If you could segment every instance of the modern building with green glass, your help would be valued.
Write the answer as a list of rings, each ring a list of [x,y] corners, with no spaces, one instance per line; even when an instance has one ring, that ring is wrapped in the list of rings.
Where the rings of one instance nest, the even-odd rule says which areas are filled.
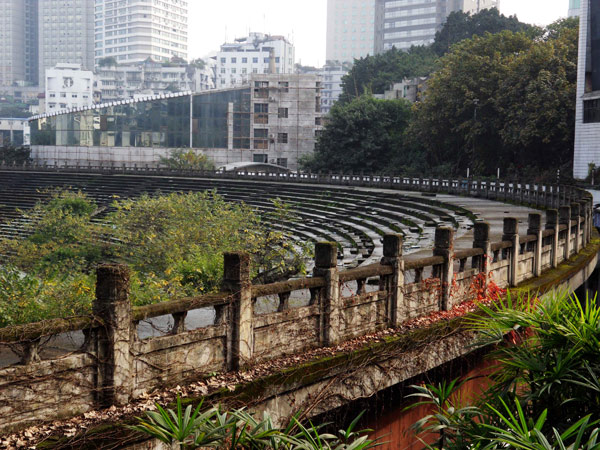
[[[268,162],[296,169],[298,158],[314,150],[315,138],[321,128],[320,96],[321,81],[318,75],[276,74],[253,74],[249,85],[237,88],[210,91],[194,94],[189,92],[169,94],[137,100],[119,101],[37,116],[30,118],[32,155],[37,162],[51,164],[121,166],[157,166],[162,156],[168,156],[173,149],[189,148],[205,154],[219,166],[236,162]]]

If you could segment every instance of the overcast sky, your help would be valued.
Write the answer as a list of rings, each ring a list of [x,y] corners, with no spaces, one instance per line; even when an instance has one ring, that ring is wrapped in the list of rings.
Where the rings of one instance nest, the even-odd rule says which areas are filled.
[[[322,66],[325,62],[326,20],[326,0],[190,0],[190,57],[201,57],[218,50],[219,46],[226,40],[230,42],[237,37],[243,37],[250,31],[264,32],[287,36],[295,44],[297,61],[305,65]],[[542,25],[548,24],[559,18],[567,16],[568,0],[501,0],[501,12],[506,15],[516,14],[521,21]]]

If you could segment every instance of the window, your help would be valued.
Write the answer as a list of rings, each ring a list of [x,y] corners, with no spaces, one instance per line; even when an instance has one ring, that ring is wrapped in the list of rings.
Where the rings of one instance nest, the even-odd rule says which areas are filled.
[[[278,118],[288,118],[288,108],[278,108]]]
[[[232,57],[231,59],[231,63],[234,64],[238,63],[237,62],[237,58],[236,57]]]
[[[288,142],[288,133],[278,133],[278,143],[285,144],[289,143]]]
[[[268,161],[268,155],[266,154],[254,154],[253,157],[253,162],[258,163],[267,163]]]
[[[231,72],[232,74],[236,74],[236,68],[231,68]]]
[[[285,93],[289,92],[289,82],[279,82],[279,86],[280,92]]]
[[[315,120],[315,125],[317,126],[321,126],[322,124],[322,118],[320,117],[316,117]]]
[[[268,129],[254,129],[254,148],[257,149],[267,149],[268,147]]]
[[[592,100],[584,100],[584,123],[596,123],[600,122],[600,99],[596,99]]]
[[[226,62],[226,58],[223,57],[221,58],[220,59],[221,64],[225,64]]]
[[[258,124],[268,124],[268,117],[269,107],[268,103],[254,103],[254,122]]]
[[[253,63],[258,63],[258,57],[253,57],[252,60]]]
[[[278,165],[282,167],[287,167],[288,161],[287,163],[287,158],[277,158],[277,162],[276,160],[277,165]]]
[[[267,64],[269,63],[269,58],[267,57],[265,58],[264,59],[264,63]]]
[[[246,64],[248,62],[248,58],[247,57],[243,57],[242,59],[242,63]]]
[[[221,70],[220,68],[221,74],[225,74],[226,73],[226,69],[225,68],[221,68]]]
[[[254,94],[255,98],[268,98],[268,90],[269,82],[265,81],[256,81],[255,83],[255,87],[254,91],[255,95]]]

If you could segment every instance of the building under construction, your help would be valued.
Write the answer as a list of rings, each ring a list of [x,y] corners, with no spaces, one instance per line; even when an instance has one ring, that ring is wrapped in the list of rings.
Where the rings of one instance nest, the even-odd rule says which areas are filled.
[[[37,162],[51,165],[158,166],[161,157],[170,155],[172,150],[186,148],[205,154],[218,166],[239,162],[266,162],[280,165],[295,170],[300,156],[314,152],[315,139],[322,128],[321,97],[321,80],[319,75],[291,74],[252,74],[249,84],[236,88],[209,91],[195,94],[189,92],[163,95],[135,100],[123,100],[33,117],[30,119],[32,155]]]

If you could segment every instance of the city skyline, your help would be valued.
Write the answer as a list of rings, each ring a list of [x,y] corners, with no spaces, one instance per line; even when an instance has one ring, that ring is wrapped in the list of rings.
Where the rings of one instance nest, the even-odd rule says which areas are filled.
[[[304,65],[321,66],[325,63],[327,16],[327,0],[305,0],[294,6],[291,1],[261,0],[250,2],[239,0],[230,0],[209,6],[198,3],[190,3],[190,35],[189,48],[190,58],[198,58],[216,52],[225,41],[231,42],[247,35],[249,31],[255,31],[283,35],[295,44],[297,62]],[[516,14],[521,21],[542,25],[546,25],[568,14],[568,0],[562,0],[502,0],[500,9],[503,14],[508,15]],[[206,18],[209,15],[211,20],[201,27],[193,25],[198,23],[197,19]]]

